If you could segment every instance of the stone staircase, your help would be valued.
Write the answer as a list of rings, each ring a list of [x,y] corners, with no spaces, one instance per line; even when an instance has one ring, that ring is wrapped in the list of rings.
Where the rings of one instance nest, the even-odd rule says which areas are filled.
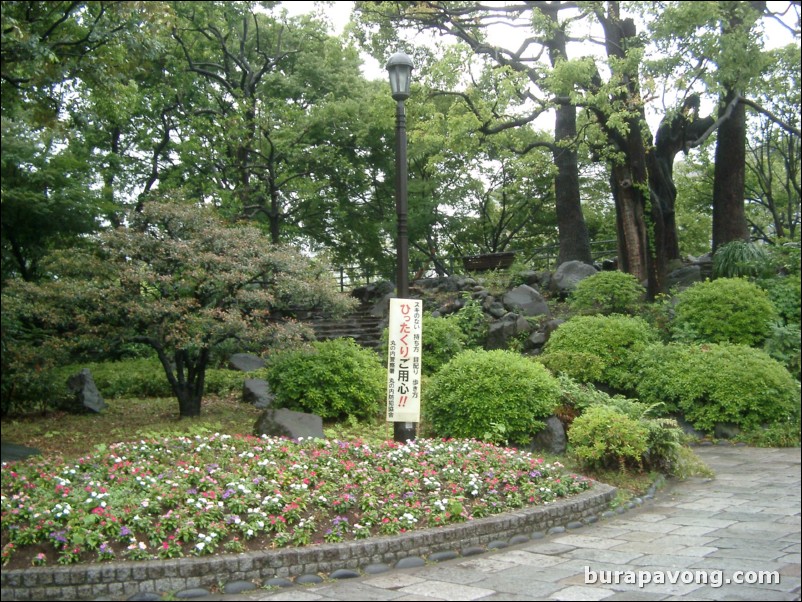
[[[371,313],[375,306],[371,304],[362,303],[353,312],[338,320],[322,316],[314,316],[308,322],[312,327],[318,341],[348,337],[352,338],[360,345],[374,349],[378,349],[384,327],[383,318],[375,316]]]

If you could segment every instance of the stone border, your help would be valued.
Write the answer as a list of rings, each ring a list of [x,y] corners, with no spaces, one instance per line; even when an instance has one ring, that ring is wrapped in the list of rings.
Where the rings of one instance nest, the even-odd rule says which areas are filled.
[[[596,521],[616,495],[616,488],[596,482],[590,490],[554,503],[460,523],[390,536],[342,543],[195,558],[141,561],[124,561],[60,567],[38,567],[1,571],[0,578],[2,600],[91,599],[102,597],[122,598],[157,592],[180,592],[201,588],[216,587],[223,583],[238,581],[266,584],[270,580],[287,580],[304,575],[328,575],[343,569],[357,570],[382,564],[394,566],[405,558],[427,558],[431,561],[443,559],[432,555],[450,552],[449,557],[465,556],[542,536],[544,532],[576,527]]]

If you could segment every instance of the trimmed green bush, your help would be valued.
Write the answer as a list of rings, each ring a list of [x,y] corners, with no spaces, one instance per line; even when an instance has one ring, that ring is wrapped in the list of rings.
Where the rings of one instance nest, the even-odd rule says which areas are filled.
[[[712,433],[717,423],[732,423],[744,430],[755,430],[763,425],[787,421],[799,415],[800,387],[784,367],[761,350],[741,345],[721,344],[689,345],[673,343],[667,346],[657,345],[644,349],[641,354],[638,390],[638,398],[647,404],[665,402],[668,411],[679,411],[696,429]]]
[[[607,316],[579,316],[570,319],[553,332],[539,358],[554,373],[563,373],[581,382],[603,385],[624,392],[631,390],[635,383],[633,376],[633,362],[641,348],[658,340],[657,331],[641,318],[617,315]]]
[[[437,435],[443,437],[482,439],[501,444],[507,439],[515,443],[528,443],[533,435],[544,426],[542,420],[551,415],[559,399],[560,389],[559,383],[543,366],[528,358],[506,350],[468,350],[456,356],[428,381],[424,393],[423,407],[426,420]]]
[[[325,419],[362,419],[375,418],[386,395],[386,372],[375,352],[359,346],[351,339],[337,339],[311,343],[309,348],[285,351],[272,355],[268,361],[267,380],[275,397],[275,406],[300,411],[314,413]]]
[[[618,467],[622,472],[629,468],[643,469],[643,458],[648,449],[648,430],[639,420],[631,418],[615,407],[599,404],[592,406],[574,421],[567,434],[572,454],[576,456],[583,466],[590,469]]]
[[[675,316],[671,326],[673,337],[677,340],[684,342],[732,343],[754,346],[762,345],[770,333],[771,324],[778,316],[766,292],[756,285],[744,279],[721,278],[716,280],[697,283],[679,294],[675,308]]]
[[[590,276],[580,281],[569,297],[568,302],[571,309],[575,312],[581,314],[637,314],[645,294],[645,289],[633,275],[617,271],[603,271]]]

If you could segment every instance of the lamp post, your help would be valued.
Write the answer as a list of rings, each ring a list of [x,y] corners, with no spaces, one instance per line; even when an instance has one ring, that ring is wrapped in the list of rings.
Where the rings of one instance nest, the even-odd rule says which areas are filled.
[[[396,52],[389,60],[387,64],[392,95],[393,99],[397,101],[396,114],[396,175],[395,184],[397,223],[397,298],[407,298],[409,293],[408,286],[408,247],[407,224],[407,150],[405,108],[404,102],[410,95],[411,72],[413,68],[413,64],[409,56],[402,52]]]
[[[391,55],[386,67],[389,75],[392,97],[397,101],[396,114],[396,175],[395,184],[397,223],[397,276],[396,293],[398,298],[405,299],[409,297],[407,211],[407,178],[407,149],[405,107],[404,102],[410,95],[411,72],[414,66],[410,57],[401,51]],[[415,439],[416,433],[416,426],[414,422],[394,422],[394,441],[399,442]]]

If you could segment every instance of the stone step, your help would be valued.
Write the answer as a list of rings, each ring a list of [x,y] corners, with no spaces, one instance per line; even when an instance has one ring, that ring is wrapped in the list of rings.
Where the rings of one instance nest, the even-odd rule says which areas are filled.
[[[381,318],[372,314],[372,306],[359,306],[351,314],[336,320],[321,316],[316,316],[306,322],[312,327],[318,340],[328,340],[347,337],[353,339],[360,345],[371,348],[376,348],[380,345],[384,327]]]

